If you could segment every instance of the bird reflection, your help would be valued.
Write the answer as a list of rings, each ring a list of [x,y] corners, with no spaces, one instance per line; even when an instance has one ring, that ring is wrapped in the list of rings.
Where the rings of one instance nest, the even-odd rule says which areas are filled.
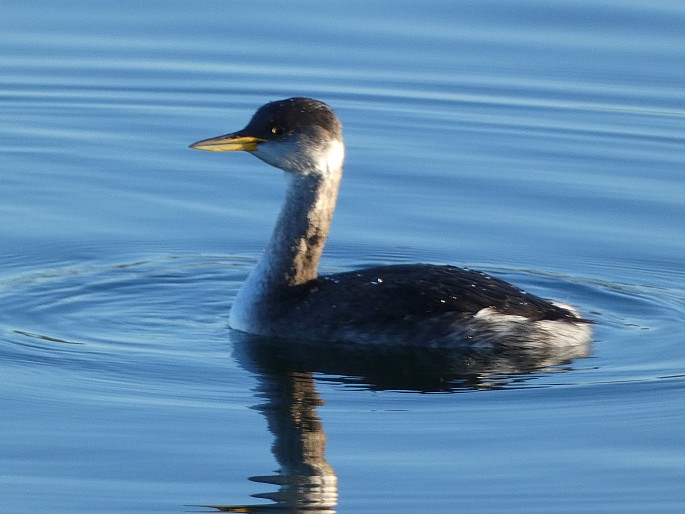
[[[473,349],[442,349],[382,347],[370,347],[362,345],[321,345],[271,339],[233,332],[234,354],[240,365],[256,375],[258,382],[255,394],[264,401],[255,407],[265,416],[270,431],[274,437],[272,452],[280,467],[275,475],[249,477],[254,482],[273,484],[278,489],[270,493],[253,494],[255,498],[268,500],[272,503],[248,505],[216,505],[206,506],[221,512],[241,512],[245,513],[278,512],[301,514],[314,512],[334,513],[338,498],[337,476],[325,457],[326,435],[316,409],[324,403],[315,389],[314,373],[323,374],[317,380],[331,380],[365,389],[425,392],[453,392],[511,387],[542,371],[563,371],[565,364],[589,354],[589,344],[557,349],[543,348],[512,352],[505,349],[481,351]]]
[[[331,509],[337,504],[337,477],[325,458],[325,450],[326,438],[321,421],[316,412],[316,408],[323,404],[316,390],[312,373],[304,372],[287,372],[261,378],[259,388],[266,402],[257,407],[266,417],[270,432],[275,436],[272,452],[280,466],[278,475],[251,477],[253,481],[278,485],[280,489],[274,493],[255,495],[275,502],[272,508],[277,506],[289,512],[311,511],[326,512],[335,512]]]

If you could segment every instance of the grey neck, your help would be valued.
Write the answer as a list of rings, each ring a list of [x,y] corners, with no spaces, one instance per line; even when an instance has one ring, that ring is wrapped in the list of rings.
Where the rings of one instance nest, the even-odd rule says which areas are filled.
[[[335,207],[341,172],[320,174],[312,173],[303,175],[287,172],[288,187],[285,201],[266,249],[250,279],[255,279],[262,283],[256,286],[263,291],[282,286],[292,286],[306,282],[317,277],[318,264],[322,253]]]

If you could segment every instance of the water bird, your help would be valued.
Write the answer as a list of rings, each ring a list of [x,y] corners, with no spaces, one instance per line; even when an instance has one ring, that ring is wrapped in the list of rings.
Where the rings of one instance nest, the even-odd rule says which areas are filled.
[[[264,252],[240,289],[230,311],[229,322],[232,328],[251,334],[304,341],[438,346],[465,345],[476,347],[553,348],[587,344],[591,336],[590,323],[572,306],[539,297],[486,273],[450,265],[420,264],[383,265],[347,272],[319,276],[318,267],[333,215],[342,174],[345,151],[341,123],[331,107],[316,99],[296,97],[268,103],[260,107],[243,130],[193,143],[190,148],[217,152],[244,151],[285,172],[287,187],[285,201]]]

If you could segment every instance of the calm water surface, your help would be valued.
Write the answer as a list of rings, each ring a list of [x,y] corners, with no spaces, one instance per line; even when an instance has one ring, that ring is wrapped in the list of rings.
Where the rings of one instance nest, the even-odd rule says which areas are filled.
[[[247,505],[279,505],[295,513],[307,507],[330,512],[682,512],[685,507],[685,335],[685,180],[685,10],[678,2],[608,0],[597,2],[396,2],[392,4],[298,2],[186,3],[6,1],[0,23],[0,196],[0,512],[171,512],[228,510]],[[466,265],[496,274],[540,295],[572,303],[595,321],[595,339],[584,355],[511,355],[282,346],[232,332],[227,324],[231,301],[269,234],[284,190],[279,174],[251,156],[192,152],[188,143],[242,127],[259,104],[294,95],[314,96],[334,105],[344,123],[348,151],[346,174],[322,270],[339,271],[372,264],[422,261]]]

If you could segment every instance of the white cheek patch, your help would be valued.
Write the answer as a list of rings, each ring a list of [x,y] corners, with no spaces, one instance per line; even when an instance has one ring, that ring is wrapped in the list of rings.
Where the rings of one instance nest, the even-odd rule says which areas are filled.
[[[324,170],[328,172],[342,169],[345,153],[344,144],[340,141],[332,141],[328,146],[327,151],[321,156],[322,160],[318,165],[319,169]]]
[[[345,151],[343,141],[333,141],[322,147],[302,147],[297,140],[286,141],[273,141],[259,144],[253,154],[260,159],[273,166],[290,172],[302,174],[317,173],[322,174],[339,172],[342,168]]]
[[[253,154],[266,163],[278,168],[288,171],[294,171],[293,167],[296,167],[302,158],[302,154],[299,147],[295,141],[270,141],[268,142],[259,144]]]

